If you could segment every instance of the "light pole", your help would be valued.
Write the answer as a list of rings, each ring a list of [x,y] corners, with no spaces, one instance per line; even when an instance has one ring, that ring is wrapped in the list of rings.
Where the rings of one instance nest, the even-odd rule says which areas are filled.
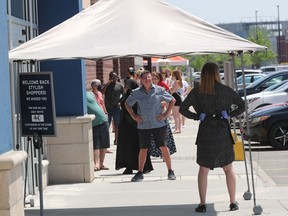
[[[277,5],[278,19],[278,64],[281,63],[281,47],[280,38],[281,34],[280,29],[280,18],[279,5]]]
[[[255,33],[256,31],[255,37],[257,41],[258,39],[258,31],[257,30],[258,26],[257,19],[257,15],[258,11],[255,11],[255,21],[256,19],[255,26]]]

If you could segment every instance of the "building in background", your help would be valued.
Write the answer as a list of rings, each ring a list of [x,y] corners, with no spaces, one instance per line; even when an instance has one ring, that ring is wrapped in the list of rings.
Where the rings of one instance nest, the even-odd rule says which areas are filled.
[[[238,23],[234,23],[220,24],[216,25],[231,32],[241,37],[246,38],[249,36],[249,32],[252,31],[256,31],[254,30],[258,28],[261,29],[267,29],[269,36],[271,44],[271,48],[278,56],[278,63],[288,63],[288,21],[280,21],[278,24],[278,20],[274,17],[260,17],[256,20],[242,20],[242,22]]]

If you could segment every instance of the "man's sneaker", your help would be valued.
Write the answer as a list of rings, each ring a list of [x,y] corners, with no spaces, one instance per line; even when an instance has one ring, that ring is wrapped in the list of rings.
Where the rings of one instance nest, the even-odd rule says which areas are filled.
[[[173,170],[169,170],[168,173],[168,180],[176,180],[176,177]]]
[[[139,170],[131,180],[133,182],[139,182],[143,180],[144,179],[143,172],[140,171]]]

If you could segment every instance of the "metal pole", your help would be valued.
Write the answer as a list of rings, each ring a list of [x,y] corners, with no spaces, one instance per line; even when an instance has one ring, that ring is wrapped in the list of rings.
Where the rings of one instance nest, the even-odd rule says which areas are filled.
[[[34,133],[33,136],[33,143],[36,150],[37,148],[38,156],[38,188],[39,192],[40,208],[40,216],[43,216],[43,191],[42,174],[42,165],[41,150],[43,142],[42,136],[40,134]]]
[[[260,205],[256,205],[256,195],[254,181],[253,163],[252,158],[251,142],[250,137],[250,128],[248,116],[247,103],[247,96],[245,84],[245,80],[244,78],[243,83],[244,89],[243,87],[244,92],[245,108],[245,113],[247,133],[249,150],[250,165],[251,173],[252,187],[254,196],[253,197],[254,202],[254,206],[253,210],[255,215],[261,215],[263,210],[261,206]],[[243,57],[243,53],[241,51],[240,55],[241,57],[242,73],[243,78],[244,76],[244,70],[243,66],[244,64]]]
[[[244,157],[244,162],[246,175],[247,187],[248,187],[247,191],[244,192],[243,196],[244,200],[249,200],[252,198],[252,194],[250,190],[249,176],[247,162],[245,151],[244,143],[243,132],[242,118],[243,117],[239,116],[239,125],[241,137],[242,146]],[[234,80],[235,88],[237,93],[238,93],[237,78],[235,70],[235,54],[233,54],[232,57],[232,68]],[[235,118],[233,119],[234,127],[234,133],[236,136]],[[243,83],[245,82],[245,78],[246,77],[242,76],[243,80]],[[242,65],[242,70],[244,70],[244,66]],[[244,83],[243,86],[245,89],[244,85]],[[243,64],[243,62],[241,63]]]
[[[258,29],[257,16],[258,11],[255,11],[255,21],[256,19],[255,28],[255,34],[256,32],[255,37],[257,41],[258,39]]]
[[[281,34],[280,29],[280,18],[279,5],[277,5],[278,19],[278,64],[282,63],[281,62],[281,45],[280,41],[281,37],[280,39]]]
[[[38,184],[39,188],[39,192],[40,206],[40,216],[43,216],[43,190],[42,173],[42,165],[41,152],[41,148],[39,148],[38,151],[38,174],[39,186]]]

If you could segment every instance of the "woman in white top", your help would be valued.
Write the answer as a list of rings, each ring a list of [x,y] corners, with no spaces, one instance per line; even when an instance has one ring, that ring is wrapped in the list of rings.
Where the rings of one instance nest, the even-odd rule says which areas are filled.
[[[175,99],[176,101],[172,109],[172,115],[174,119],[175,125],[175,129],[173,133],[181,133],[181,115],[179,111],[180,106],[182,102],[181,95],[183,84],[181,74],[182,73],[178,70],[174,70],[172,73],[173,86],[170,88],[170,92]]]
[[[172,82],[171,70],[168,68],[167,68],[163,71],[162,72],[163,81],[170,87],[172,86],[173,80]]]

